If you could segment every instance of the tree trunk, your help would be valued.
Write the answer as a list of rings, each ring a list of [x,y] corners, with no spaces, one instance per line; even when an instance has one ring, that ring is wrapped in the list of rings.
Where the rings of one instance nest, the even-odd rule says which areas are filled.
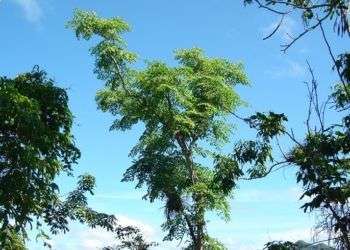
[[[196,207],[195,211],[196,225],[196,241],[194,245],[195,245],[195,250],[203,250],[204,246],[204,233],[205,221],[204,217],[205,211],[200,206],[202,198],[201,197],[198,193],[194,197],[195,207]]]
[[[341,230],[342,234],[342,241],[346,249],[350,249],[350,244],[349,235],[347,231],[348,230],[343,230],[343,229]]]
[[[195,210],[195,221],[192,223],[189,222],[188,217],[185,216],[187,224],[189,228],[191,238],[193,242],[194,250],[203,250],[204,240],[204,225],[205,227],[204,213],[203,209],[199,207],[201,202],[201,198],[199,194],[194,193],[192,196],[194,202]],[[192,149],[186,143],[183,137],[180,133],[177,133],[175,137],[179,145],[186,160],[186,164],[188,168],[190,180],[194,186],[197,182],[197,174],[194,168],[192,156]]]
[[[205,227],[201,224],[197,226],[197,239],[195,243],[195,250],[203,250],[203,227]]]
[[[340,230],[342,235],[341,238],[342,243],[344,244],[345,248],[346,249],[350,250],[350,246],[349,233],[343,226]]]
[[[202,239],[198,239],[196,243],[195,244],[195,250],[203,250],[203,246]]]

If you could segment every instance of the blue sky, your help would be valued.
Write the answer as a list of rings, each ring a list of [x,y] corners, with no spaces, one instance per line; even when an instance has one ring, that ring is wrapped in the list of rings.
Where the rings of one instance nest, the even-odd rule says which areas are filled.
[[[59,86],[68,88],[71,108],[75,116],[74,133],[78,145],[83,153],[74,176],[87,172],[97,176],[96,195],[89,201],[93,208],[117,215],[122,223],[130,223],[141,227],[149,239],[160,241],[163,235],[160,226],[164,218],[160,203],[150,204],[142,199],[142,190],[134,190],[133,183],[120,183],[121,175],[131,162],[128,152],[137,141],[142,126],[126,132],[108,131],[113,117],[98,110],[94,100],[95,92],[104,85],[93,76],[93,58],[88,54],[89,43],[77,41],[71,31],[64,27],[75,8],[94,10],[103,17],[120,16],[131,25],[133,31],[125,36],[130,49],[137,52],[142,60],[160,59],[173,64],[173,51],[178,48],[201,47],[211,56],[224,57],[244,64],[252,86],[238,89],[240,96],[251,105],[239,111],[242,115],[257,111],[271,111],[287,113],[290,125],[299,137],[303,135],[307,104],[305,86],[302,82],[310,79],[305,68],[307,58],[319,76],[321,96],[328,92],[330,83],[335,80],[327,53],[318,33],[310,34],[284,54],[280,52],[280,45],[289,39],[286,33],[296,34],[300,29],[298,16],[286,19],[281,31],[271,39],[263,42],[262,37],[272,30],[278,21],[277,17],[254,7],[243,7],[242,1],[216,0],[127,0],[100,1],[68,0],[0,0],[0,74],[12,77],[37,65],[46,70]],[[209,232],[223,242],[230,249],[260,249],[267,240],[310,240],[314,218],[297,208],[302,204],[296,200],[301,191],[295,183],[293,168],[274,173],[264,180],[241,182],[232,200],[232,212],[231,221],[226,223],[214,216],[210,216]],[[73,223],[71,232],[52,238],[54,249],[96,249],[113,240],[111,235],[101,230],[95,230]],[[75,180],[62,176],[59,180],[63,194],[74,187]],[[253,135],[246,126],[238,126],[233,139],[248,138]],[[180,249],[177,243],[162,243],[157,249]],[[330,41],[337,44],[337,49],[344,47],[346,43],[331,35]],[[41,245],[33,240],[28,244],[29,249],[42,249]]]

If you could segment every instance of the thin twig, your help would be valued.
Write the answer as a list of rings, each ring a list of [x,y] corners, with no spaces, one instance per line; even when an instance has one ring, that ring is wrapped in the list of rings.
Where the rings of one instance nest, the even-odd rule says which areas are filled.
[[[288,161],[288,158],[286,154],[284,152],[281,146],[278,138],[276,138],[276,142],[278,147],[280,151],[280,152],[286,161],[287,159]]]
[[[233,112],[228,112],[230,113],[235,117],[240,120],[245,121],[243,122],[248,122],[249,120],[249,118],[245,118]]]
[[[273,36],[279,29],[281,26],[284,20],[285,15],[283,14],[278,24],[270,34],[263,38],[263,40],[266,40]]]
[[[286,130],[281,131],[288,136],[293,142],[297,144],[301,147],[303,147],[303,146],[295,137],[293,130],[291,128],[291,132],[289,132]]]
[[[266,177],[268,175],[273,172],[275,172],[281,169],[290,165],[289,161],[287,160],[283,161],[277,162],[275,164],[271,165],[267,171],[262,175],[257,177],[242,177],[238,179],[240,180],[252,180]]]

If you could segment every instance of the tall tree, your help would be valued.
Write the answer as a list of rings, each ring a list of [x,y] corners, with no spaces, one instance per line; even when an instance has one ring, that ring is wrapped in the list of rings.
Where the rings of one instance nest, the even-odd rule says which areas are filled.
[[[48,79],[45,72],[36,67],[33,71],[19,75],[13,79],[4,77],[0,77],[0,215],[0,249],[25,249],[25,242],[27,238],[27,230],[35,225],[39,233],[39,237],[44,238],[44,246],[49,244],[45,241],[49,237],[42,227],[43,224],[54,234],[68,231],[69,220],[76,220],[87,224],[91,227],[99,226],[116,232],[121,236],[132,228],[118,226],[114,217],[106,214],[97,212],[88,207],[86,194],[93,194],[96,179],[89,175],[80,176],[77,188],[70,193],[64,201],[60,197],[59,188],[54,179],[60,174],[65,173],[72,176],[73,166],[80,157],[80,152],[76,146],[71,132],[73,117],[68,105],[68,97],[65,90],[56,86],[52,80]]]
[[[91,12],[77,11],[68,26],[75,30],[77,38],[89,40],[94,36],[100,37],[99,43],[90,50],[95,59],[95,72],[99,79],[105,80],[105,87],[97,93],[96,99],[100,109],[105,112],[109,112],[117,117],[110,129],[125,130],[140,122],[144,125],[144,130],[137,145],[133,148],[130,155],[134,158],[133,164],[125,172],[123,181],[137,181],[136,187],[147,186],[145,197],[152,202],[157,199],[162,200],[165,204],[166,221],[162,226],[168,233],[164,240],[182,239],[187,236],[190,240],[188,249],[223,249],[222,245],[214,239],[210,238],[207,232],[205,215],[207,211],[215,211],[227,220],[229,216],[229,198],[238,178],[242,175],[238,162],[230,155],[222,154],[219,149],[228,141],[231,130],[226,118],[243,103],[233,88],[240,84],[247,85],[248,81],[241,64],[236,64],[224,59],[207,57],[200,48],[177,50],[174,57],[179,65],[172,67],[160,61],[148,62],[145,69],[139,70],[131,66],[136,60],[136,55],[127,50],[121,35],[130,29],[126,22],[118,18],[104,19]]]

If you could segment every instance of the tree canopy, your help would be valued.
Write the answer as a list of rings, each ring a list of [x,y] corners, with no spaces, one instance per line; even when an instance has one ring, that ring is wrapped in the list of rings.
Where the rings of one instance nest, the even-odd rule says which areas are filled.
[[[231,130],[227,117],[243,103],[233,88],[237,85],[247,85],[248,81],[242,65],[225,59],[207,57],[200,48],[176,50],[175,55],[178,66],[170,66],[160,61],[147,62],[145,69],[138,70],[130,66],[137,59],[135,54],[126,50],[121,34],[129,29],[128,25],[119,18],[104,19],[91,12],[77,11],[68,25],[75,30],[77,37],[89,40],[94,34],[102,40],[90,50],[96,59],[95,72],[99,78],[105,81],[105,87],[97,93],[96,99],[100,109],[110,112],[117,117],[110,129],[125,130],[142,121],[145,128],[137,145],[131,150],[131,155],[134,159],[132,166],[126,170],[123,181],[137,181],[136,187],[147,186],[147,192],[144,197],[152,202],[158,198],[165,203],[166,222],[162,226],[168,233],[164,240],[181,239],[187,235],[190,239],[190,249],[211,249],[222,248],[221,244],[207,235],[205,216],[206,211],[214,211],[227,219],[229,215],[229,199],[236,180],[242,173],[236,161],[229,156],[222,154],[218,149],[228,141]],[[212,158],[205,161],[202,158]]]

